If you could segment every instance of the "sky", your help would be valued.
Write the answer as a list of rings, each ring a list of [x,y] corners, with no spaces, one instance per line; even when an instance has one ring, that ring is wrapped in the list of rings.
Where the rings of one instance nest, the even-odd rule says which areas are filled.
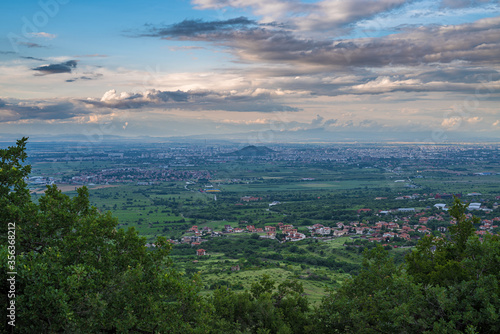
[[[463,141],[485,142],[500,141],[500,5],[498,0],[321,0],[207,0],[131,1],[24,0],[0,2],[0,139],[13,139],[28,136],[35,139],[82,138],[95,142],[114,136],[134,138],[157,137],[174,138],[227,139],[256,144],[296,142],[391,141],[441,143]]]

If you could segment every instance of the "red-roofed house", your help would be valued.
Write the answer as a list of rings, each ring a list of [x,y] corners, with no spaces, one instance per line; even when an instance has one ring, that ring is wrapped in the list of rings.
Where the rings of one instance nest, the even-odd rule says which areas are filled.
[[[409,234],[405,233],[401,233],[399,236],[399,237],[409,241],[410,239],[411,241]]]
[[[423,226],[419,228],[418,227],[417,231],[423,233],[430,233],[430,232],[427,227]]]
[[[240,200],[243,201],[247,202],[254,201],[258,201],[263,199],[260,197],[244,196],[245,197],[241,197]]]

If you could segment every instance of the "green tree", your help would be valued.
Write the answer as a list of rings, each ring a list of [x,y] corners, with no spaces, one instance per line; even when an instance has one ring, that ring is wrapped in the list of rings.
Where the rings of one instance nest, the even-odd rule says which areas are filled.
[[[419,333],[424,327],[414,315],[419,302],[418,287],[412,283],[412,278],[407,275],[401,266],[396,266],[387,251],[382,246],[378,246],[364,252],[363,267],[359,275],[348,280],[336,291],[330,291],[329,295],[322,299],[322,303],[316,311],[315,321],[317,325],[316,331],[320,333],[401,333],[406,332]],[[413,326],[414,330],[410,330]]]
[[[500,240],[498,236],[486,235],[481,241],[475,234],[472,225],[476,218],[467,219],[465,215],[465,206],[456,199],[450,212],[457,221],[449,239],[430,237],[422,238],[415,251],[406,256],[407,262],[399,266],[395,265],[392,258],[379,246],[364,253],[365,257],[362,270],[359,275],[347,281],[336,291],[331,291],[315,312],[316,331],[324,333],[500,333]]]
[[[309,307],[307,300],[303,295],[303,286],[296,281],[286,281],[279,284],[276,290],[274,281],[267,275],[263,275],[259,282],[253,283],[250,291],[245,291],[241,293],[236,293],[225,287],[216,290],[211,298],[211,303],[215,308],[213,326],[216,333],[277,333],[281,334],[294,333],[306,333],[311,330]]]
[[[101,213],[89,204],[88,190],[84,187],[78,189],[78,194],[71,199],[54,186],[48,187],[38,204],[32,202],[24,179],[30,172],[30,166],[23,166],[27,138],[17,141],[17,146],[0,150],[0,219],[3,233],[11,222],[15,224],[16,270],[16,333],[96,333],[100,332],[119,333],[135,332],[140,333],[167,332],[178,333],[203,332],[207,330],[206,319],[210,310],[198,294],[198,285],[187,281],[171,268],[168,256],[171,246],[163,237],[156,240],[154,250],[149,250],[145,245],[145,238],[139,236],[133,228],[126,230],[116,228],[117,220],[108,213]],[[7,232],[2,234],[1,256],[5,260],[9,251],[6,240]],[[6,262],[2,262],[2,288],[7,289],[6,273],[11,271]],[[2,294],[2,305],[8,305],[7,295]],[[6,319],[6,308],[2,308],[3,318]]]
[[[440,237],[428,236],[424,237],[417,246],[417,251],[409,253],[406,258],[408,266],[408,272],[416,278],[418,282],[426,284],[440,285],[444,286],[460,282],[467,279],[467,269],[463,262],[467,255],[466,251],[468,242],[473,238],[475,229],[473,224],[478,222],[478,218],[474,217],[470,219],[466,218],[466,205],[461,203],[457,197],[449,211],[456,223],[449,228],[451,236],[448,240]]]

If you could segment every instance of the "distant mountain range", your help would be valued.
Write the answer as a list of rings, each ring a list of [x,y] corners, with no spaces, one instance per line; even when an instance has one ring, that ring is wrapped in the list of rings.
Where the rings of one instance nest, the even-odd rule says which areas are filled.
[[[98,145],[104,142],[158,142],[191,143],[201,144],[206,143],[257,143],[262,145],[267,144],[300,143],[336,143],[343,142],[347,143],[358,142],[407,142],[441,144],[471,142],[481,143],[486,142],[493,142],[498,143],[499,138],[483,138],[475,137],[473,133],[463,133],[459,134],[448,132],[442,140],[432,141],[432,131],[408,132],[366,132],[358,130],[342,131],[327,131],[323,129],[309,129],[307,130],[289,131],[279,132],[270,130],[257,132],[248,132],[224,134],[211,134],[176,136],[135,136],[103,135],[91,137],[80,134],[29,134],[29,142],[75,142],[88,143],[92,145]],[[13,143],[27,134],[0,133],[0,142]],[[257,155],[263,153],[256,151]],[[246,155],[244,150],[242,155]]]

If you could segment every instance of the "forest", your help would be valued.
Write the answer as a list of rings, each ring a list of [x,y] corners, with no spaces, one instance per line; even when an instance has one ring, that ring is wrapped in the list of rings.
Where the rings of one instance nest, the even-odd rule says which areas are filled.
[[[87,187],[79,188],[75,197],[68,197],[53,184],[34,202],[25,181],[32,167],[25,163],[27,138],[22,138],[16,145],[0,150],[0,211],[2,271],[2,288],[9,294],[2,294],[2,315],[6,322],[3,333],[360,333],[500,333],[500,237],[488,234],[476,236],[474,224],[478,224],[477,218],[466,217],[466,205],[456,198],[448,213],[454,218],[447,237],[429,235],[421,239],[413,250],[406,255],[403,261],[397,261],[380,245],[364,249],[362,265],[349,267],[331,260],[323,265],[331,267],[343,266],[343,270],[352,273],[338,288],[329,290],[319,304],[313,306],[305,296],[302,284],[294,279],[278,283],[265,273],[247,289],[235,289],[219,283],[209,295],[199,293],[204,283],[197,272],[185,273],[176,270],[174,253],[183,249],[174,250],[165,237],[157,236],[154,249],[146,247],[146,240],[132,227],[123,229],[109,211],[101,212],[91,205]],[[304,263],[311,260],[290,247],[295,262]],[[249,251],[253,243],[249,241],[244,247]],[[222,245],[213,243],[214,249]]]

